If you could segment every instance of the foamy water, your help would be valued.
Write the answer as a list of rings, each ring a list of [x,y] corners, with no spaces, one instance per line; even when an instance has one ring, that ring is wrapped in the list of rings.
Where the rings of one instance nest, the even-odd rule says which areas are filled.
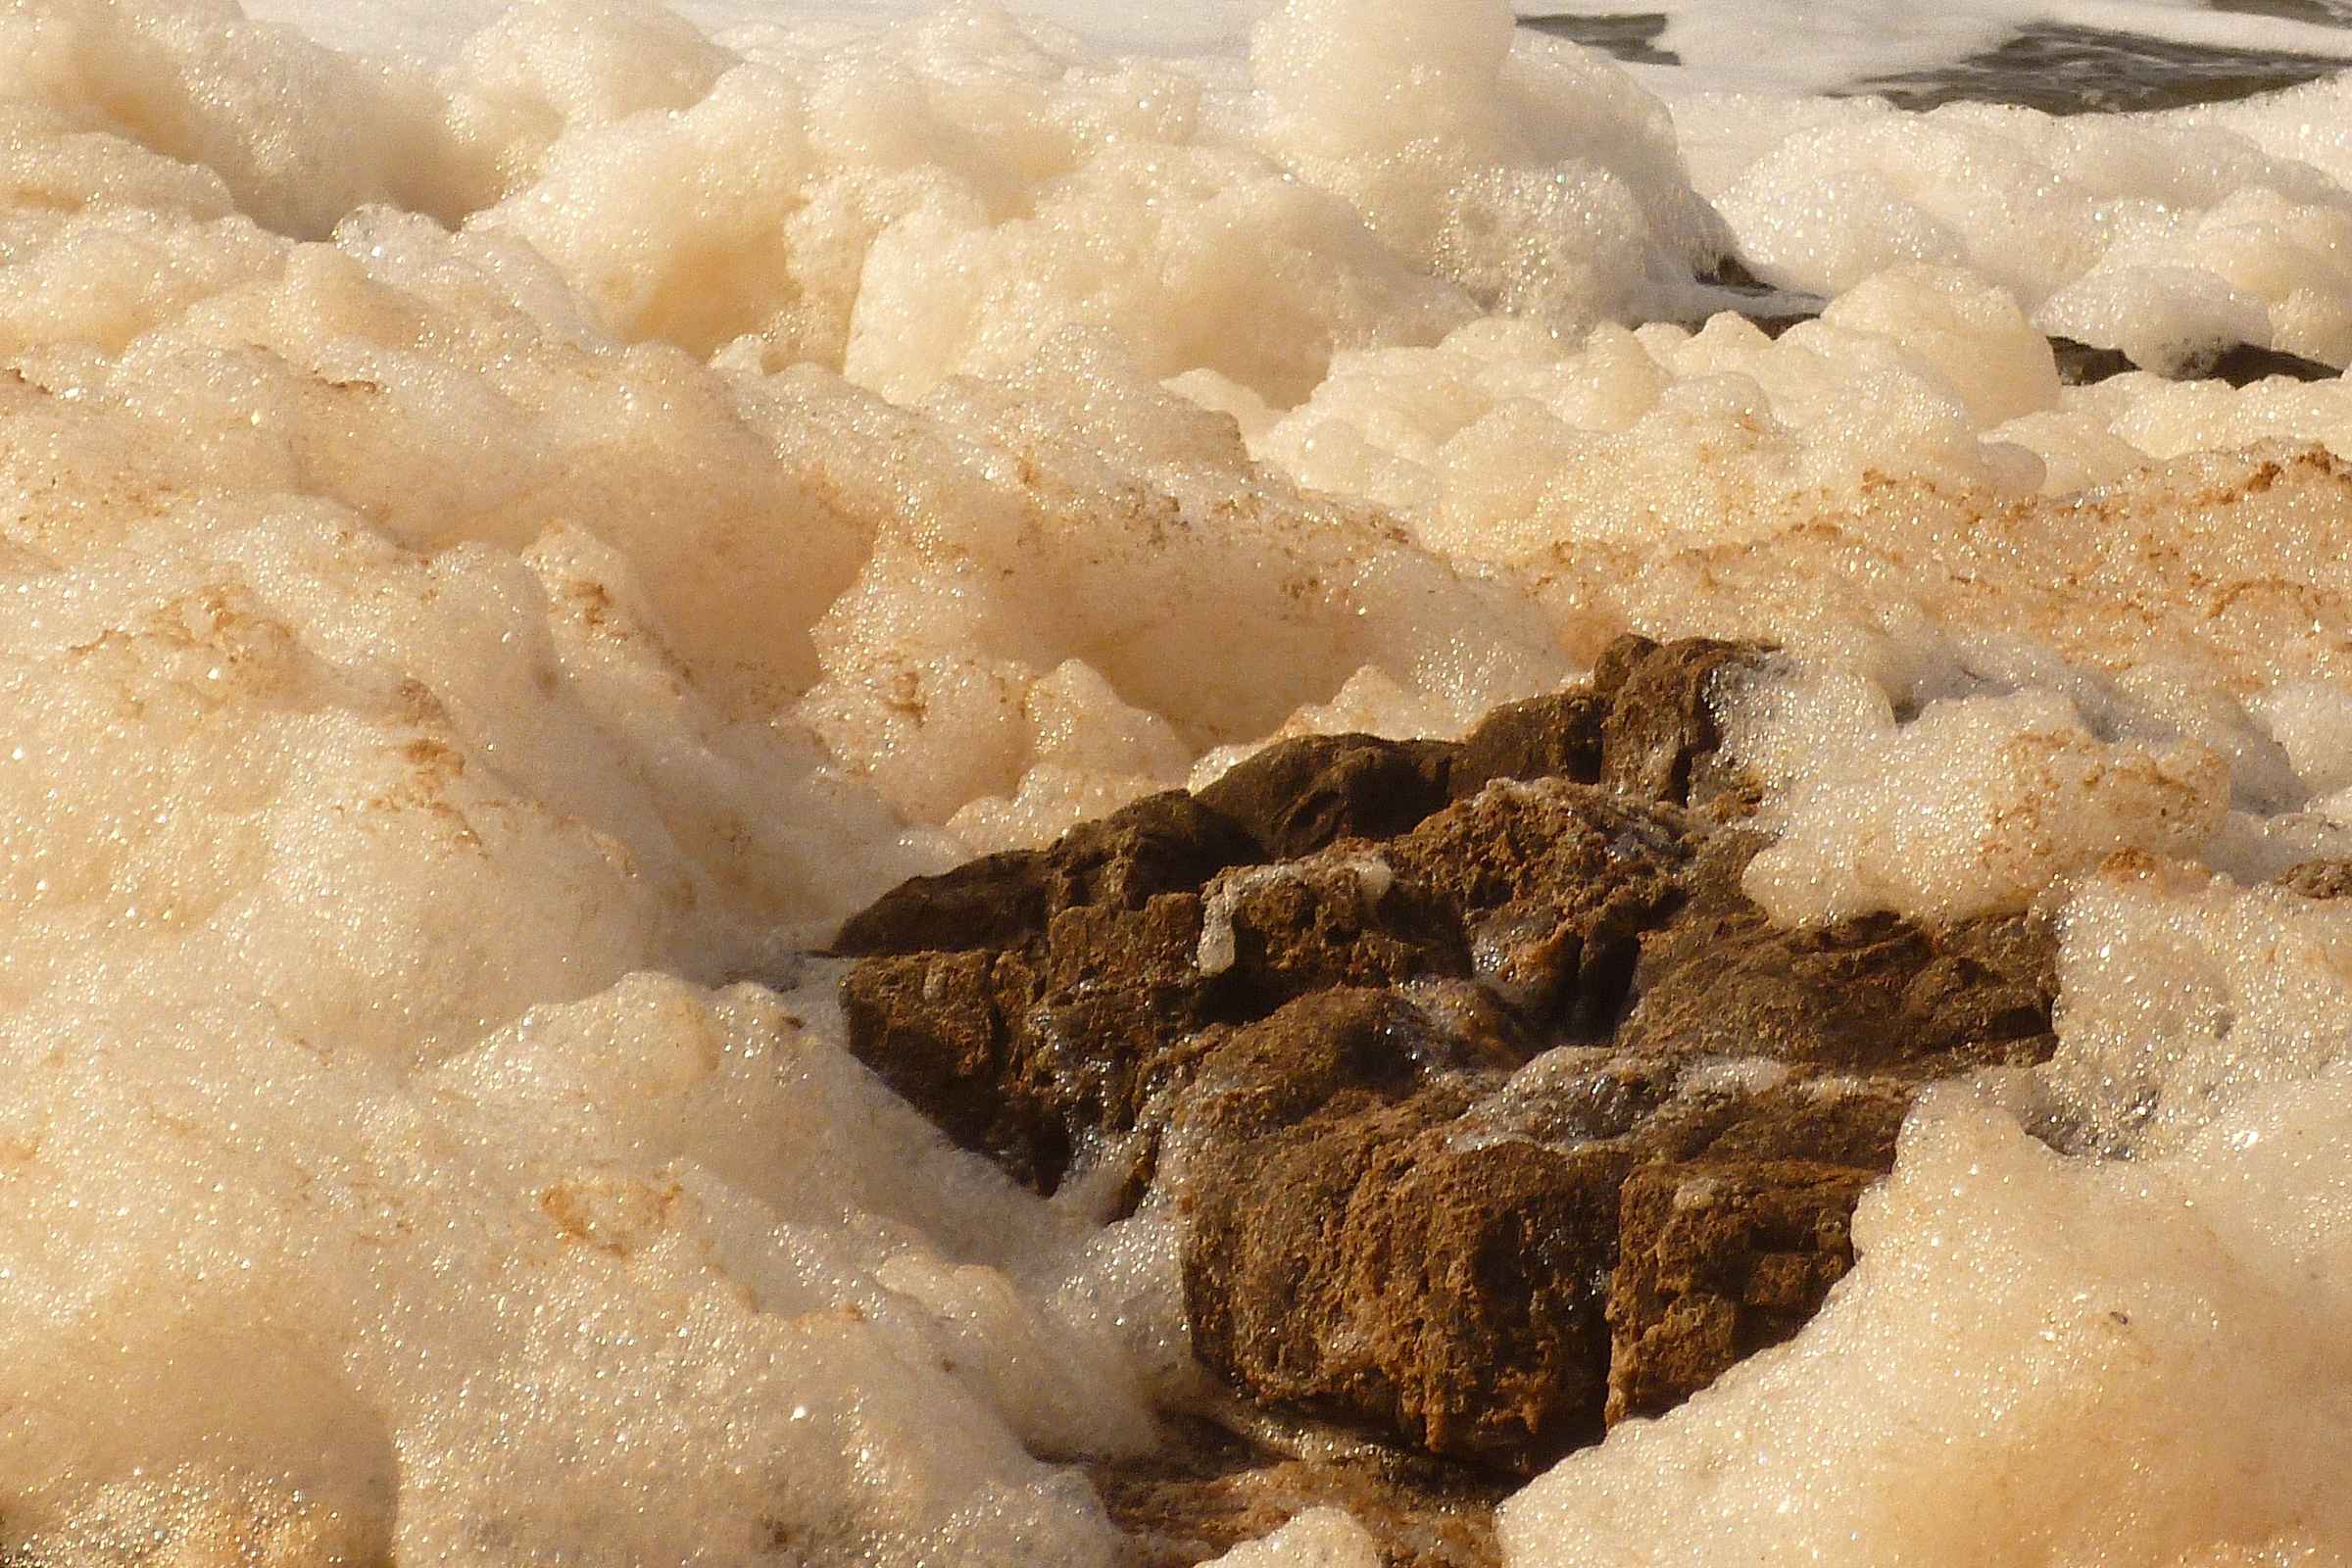
[[[1636,63],[1644,80],[1670,93],[1687,84],[1784,92],[1821,92],[1953,65],[2032,30],[2097,34],[2158,50],[2166,46],[2310,57],[2320,61],[2352,61],[2352,12],[2328,0],[2214,4],[2207,0],[1967,0],[1945,5],[1922,0],[1788,0],[1784,3],[1740,4],[1733,0],[1664,0],[1637,5],[1618,0],[1530,0],[1522,9],[1530,16],[1567,18],[1645,17],[1646,54],[1672,54],[1672,70]]]
[[[1148,1451],[1154,1408],[1191,1391],[1168,1235],[1036,1200],[940,1139],[847,1056],[814,943],[893,879],[1054,831],[1291,732],[1440,733],[1580,673],[1618,630],[1770,637],[1788,652],[1724,717],[1781,833],[1749,890],[1783,920],[2046,907],[2062,922],[2061,1050],[2047,1068],[1938,1091],[1856,1222],[1859,1266],[1801,1337],[1535,1482],[1503,1515],[1510,1562],[2240,1568],[2352,1560],[2351,909],[2261,885],[2298,860],[2352,854],[2351,394],[2338,382],[2058,384],[2045,331],[2175,366],[2227,341],[2352,362],[2352,83],[2166,117],[2074,119],[1676,89],[1673,111],[1611,62],[1522,29],[1488,0],[1312,0],[1042,32],[994,13],[700,12],[574,5],[300,12],[350,54],[206,3],[24,0],[0,13],[0,832],[9,899],[0,907],[0,1536],[34,1563],[1110,1564],[1119,1543],[1073,1460]],[[1732,253],[1828,311],[1770,340],[1692,279]],[[1232,1562],[1371,1563],[1359,1527],[1318,1511]]]

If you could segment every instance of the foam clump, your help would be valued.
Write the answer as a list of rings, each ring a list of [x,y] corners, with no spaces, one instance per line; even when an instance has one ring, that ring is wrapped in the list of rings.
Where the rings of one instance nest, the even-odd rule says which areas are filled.
[[[1786,658],[1719,695],[1730,747],[1767,791],[1765,815],[1779,840],[1751,861],[1744,885],[1778,919],[1824,924],[1882,909],[1947,921],[2048,904],[2076,877],[2112,857],[2201,864],[2247,882],[2274,880],[2300,863],[2342,858],[2352,847],[2339,818],[2336,768],[2322,740],[2338,717],[2325,682],[2290,681],[2241,701],[2193,667],[2153,656],[2118,676],[2034,644],[1992,635],[1956,640],[1906,636],[1876,644],[1865,666]]]
[[[2338,264],[2326,260],[2327,240],[2350,217],[2340,188],[2303,158],[2268,150],[2232,122],[2290,121],[2293,110],[2238,107],[2219,115],[2053,117],[1991,105],[1955,105],[1915,116],[1871,103],[1826,108],[1787,134],[1732,153],[1737,127],[1756,114],[1739,99],[1721,99],[1690,110],[1696,136],[1726,138],[1727,159],[1707,173],[1744,252],[1777,282],[1834,296],[1889,267],[1911,263],[1963,266],[2007,287],[2030,314],[2095,280],[2107,299],[2136,298],[2135,330],[2160,333],[2219,322],[2242,329],[2247,316],[2323,329],[2278,345],[2341,362],[2349,348],[2340,323],[2311,313],[2319,295],[2341,291]],[[2088,315],[2088,306],[2059,308],[2047,328],[2125,322]]]
[[[1796,106],[1729,95],[1682,97],[1674,107],[1694,187],[1716,200],[1740,256],[1774,285],[1829,299],[1820,317],[1771,339],[1731,317],[1689,330],[1721,297],[1652,306],[1683,324],[1551,342],[1516,305],[1512,330],[1466,322],[1440,342],[1348,352],[1304,405],[1243,420],[1255,450],[1321,485],[1399,507],[1427,544],[1455,557],[1530,561],[1546,550],[1625,533],[1717,534],[1772,497],[1852,496],[1895,472],[1983,487],[2061,494],[2114,478],[2145,462],[2292,433],[2352,452],[2341,385],[2172,386],[2137,376],[2083,389],[2060,387],[2042,333],[2121,350],[2148,370],[2185,374],[2238,343],[2344,364],[2352,355],[2352,283],[2339,259],[2351,213],[2323,149],[2293,127],[2336,103],[2341,88],[2322,85],[2269,103],[2175,116],[2052,118],[2022,110],[1958,105],[1919,116],[1868,102]],[[1212,387],[1187,384],[1194,396],[1247,410]]]
[[[1082,1484],[1046,1480],[1022,1445],[1132,1448],[1150,1430],[1106,1345],[1092,1355],[1009,1278],[1054,1247],[1055,1222],[960,1155],[765,992],[711,993],[642,975],[576,1004],[539,1007],[417,1076],[346,1039],[328,1044],[260,1010],[218,1004],[139,1027],[53,1007],[11,1024],[10,1161],[23,1196],[8,1237],[12,1380],[27,1396],[0,1430],[10,1476],[9,1524],[38,1559],[95,1560],[133,1524],[163,1532],[190,1561],[213,1561],[204,1531],[244,1551],[273,1517],[322,1543],[286,1562],[429,1557],[632,1562],[719,1550],[742,1561],[787,1551],[906,1562],[941,1546],[1057,1562],[1099,1562],[1106,1531]],[[240,1512],[250,1492],[269,1504],[228,1532],[191,1497]],[[44,1065],[39,1042],[71,1026],[77,1050]],[[70,1437],[39,1412],[75,1409]]]
[[[1827,758],[1787,795],[1783,837],[1752,861],[1744,882],[1749,894],[1782,921],[1827,922],[1880,909],[1945,919],[2018,910],[2061,877],[2123,850],[2177,858],[2193,856],[2220,826],[2227,808],[2230,771],[2226,759],[2190,738],[2152,746],[2104,741],[2091,733],[2072,704],[2056,693],[2031,692],[2011,696],[1959,698],[1933,705],[1912,723],[1861,739],[1834,762]]]
[[[1432,270],[1462,285],[1480,304],[1567,332],[1648,303],[1643,296],[1721,256],[1730,241],[1721,221],[1685,182],[1669,120],[1616,70],[1542,38],[1513,40],[1510,13],[1481,0],[1456,0],[1400,11],[1375,0],[1305,0],[1272,11],[1251,35],[1250,68],[1269,100],[1271,148],[1302,176],[1350,200],[1382,238]]]
[[[2044,1071],[2066,1140],[2084,1147],[2174,1154],[2207,1137],[2211,1124],[2239,1101],[2264,1095],[2324,1092],[2315,1085],[2339,1068],[2351,1048],[2337,1003],[2352,937],[2352,907],[2272,887],[2244,889],[2226,879],[2137,865],[2121,867],[2088,883],[2067,906],[2060,977],[2067,1001],[2058,1054]]]
[[[2268,348],[2274,335],[2264,303],[2234,288],[2211,270],[2176,265],[2138,266],[2099,270],[2067,286],[2045,301],[2036,318],[2049,332],[2119,349],[2137,366],[2167,372],[2193,363],[2197,358],[2242,342]]]
[[[826,672],[800,706],[821,735],[905,811],[936,821],[981,797],[1018,802],[1034,769],[1132,778],[1131,790],[1183,782],[1185,762],[1209,747],[1261,741],[1368,677],[1455,730],[1495,702],[1547,687],[1570,667],[1548,626],[1509,588],[1411,550],[1368,512],[1305,494],[1247,461],[1229,423],[1137,377],[1119,357],[1073,339],[1068,360],[1052,357],[1003,383],[963,383],[929,400],[932,466],[901,516],[883,525],[865,568],[813,629]],[[912,470],[903,443],[884,472]]]
[[[1884,275],[1775,341],[1740,318],[1720,316],[1695,335],[1662,323],[1633,331],[1602,327],[1569,350],[1523,322],[1487,320],[1457,330],[1434,348],[1398,348],[1343,356],[1314,396],[1252,437],[1252,449],[1322,487],[1376,499],[1400,510],[1424,544],[1453,560],[1532,566],[1561,548],[1667,539],[1692,545],[1740,537],[1760,511],[1785,498],[1858,494],[1878,476],[1899,471],[1961,486],[2031,494],[2044,481],[2045,464],[2009,427],[2018,416],[2054,406],[2058,386],[2048,347],[2004,294],[1963,274],[1919,270]]]
[[[2351,1525],[2320,1475],[2352,1435],[2328,1390],[2341,1385],[2340,1341],[2316,1328],[2341,1321],[2348,1304],[2330,1284],[2343,1262],[2341,1074],[2245,1106],[2176,1160],[2106,1164],[2066,1161],[2033,1141],[2007,1116],[1956,1093],[1912,1123],[1894,1175],[1856,1215],[1857,1267],[1798,1343],[1755,1357],[1675,1415],[1628,1429],[1536,1484],[1502,1510],[1505,1553],[1514,1564],[1733,1562],[1764,1554],[1829,1562],[2064,1563],[2082,1566],[2224,1560],[2293,1561],[2341,1542]],[[2299,1218],[2282,1226],[2256,1192],[2297,1202]],[[1679,1505],[1654,1505],[1669,1486]]]

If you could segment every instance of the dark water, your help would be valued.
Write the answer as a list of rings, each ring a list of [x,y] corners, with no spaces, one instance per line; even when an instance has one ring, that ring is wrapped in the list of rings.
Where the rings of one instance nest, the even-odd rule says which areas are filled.
[[[1628,62],[1670,66],[1682,64],[1678,56],[1655,45],[1669,19],[1662,13],[1594,17],[1557,17],[1522,18],[1520,26],[1567,39],[1584,46],[1596,49]]]
[[[2206,9],[2217,13],[2270,18],[2326,26],[2344,26],[2352,24],[2352,12],[2339,0],[2329,4],[2325,0],[2211,0]]]
[[[1903,108],[1924,109],[1958,101],[2015,104],[2054,114],[2155,110],[2236,99],[2307,82],[2345,69],[2345,62],[2290,54],[2183,45],[2132,34],[2039,24],[2024,29],[1998,46],[1946,66],[1861,80],[1841,90],[1841,95],[1881,94]],[[1682,62],[1660,43],[1669,19],[1659,12],[1604,16],[1525,18],[1521,25],[1592,47],[1628,62],[1671,66]],[[2343,28],[2352,18],[2320,0],[2227,0],[2214,10]]]
[[[1948,66],[1857,83],[1850,91],[1883,95],[1903,107],[1923,109],[1958,100],[2021,104],[2052,114],[2153,110],[2236,99],[2313,80],[2343,69],[2343,63],[2302,56],[2181,45],[2134,35],[2047,25],[2029,28],[1990,51]]]

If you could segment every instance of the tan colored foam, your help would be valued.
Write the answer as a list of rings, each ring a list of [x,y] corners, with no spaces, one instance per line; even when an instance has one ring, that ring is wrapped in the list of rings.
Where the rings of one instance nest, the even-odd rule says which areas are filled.
[[[1705,99],[1666,110],[1612,68],[1470,0],[1294,0],[1232,61],[1109,60],[977,10],[892,29],[777,21],[720,47],[651,8],[531,4],[431,65],[339,55],[203,0],[31,0],[0,16],[0,1544],[37,1563],[1109,1563],[1118,1544],[1072,1461],[1150,1446],[1149,1401],[1192,1390],[1169,1217],[1097,1225],[1083,1179],[1048,1205],[953,1150],[847,1057],[812,944],[893,879],[1057,830],[1297,732],[1446,733],[1581,672],[1616,631],[1762,636],[1787,651],[1722,713],[1783,837],[1752,890],[1785,919],[2045,906],[2066,920],[2064,1051],[2040,1077],[1941,1095],[1864,1214],[1861,1268],[1817,1327],[1665,1423],[1626,1430],[1512,1505],[1511,1560],[2237,1566],[2340,1560],[2352,1540],[2326,1464],[2343,1451],[2342,921],[2259,880],[2352,835],[2349,405],[2340,384],[2059,386],[2042,332],[2098,333],[2158,361],[2227,332],[2311,355],[2352,353],[2339,88],[2165,121]],[[1783,284],[1837,295],[1821,318],[1771,341],[1690,281],[1733,248]],[[1232,1561],[1368,1561],[1356,1526],[1314,1516]]]

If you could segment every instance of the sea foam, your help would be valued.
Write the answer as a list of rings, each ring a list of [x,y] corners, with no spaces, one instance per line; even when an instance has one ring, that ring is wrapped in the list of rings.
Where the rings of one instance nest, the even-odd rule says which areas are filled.
[[[654,8],[527,5],[426,63],[342,54],[203,0],[31,0],[0,14],[0,1532],[32,1562],[1111,1563],[1120,1544],[1074,1460],[1141,1453],[1188,1384],[1165,1239],[1031,1198],[941,1138],[847,1056],[813,946],[892,880],[1054,831],[1293,732],[1441,734],[1581,672],[1616,631],[1762,636],[1785,650],[1722,715],[1781,838],[1750,889],[1783,920],[2045,906],[2066,922],[2061,1055],[2043,1072],[1940,1093],[1856,1230],[1861,1264],[1814,1328],[1678,1413],[1568,1461],[1505,1511],[1511,1561],[2288,1564],[2352,1552],[2328,1464],[2346,1449],[2345,938],[2333,909],[2258,883],[2297,860],[2347,853],[2352,402],[2339,383],[2060,385],[2043,333],[2063,330],[2165,364],[2225,338],[2352,358],[2343,85],[2190,116],[2060,124],[2027,112],[1650,97],[1619,70],[1473,0],[1298,0],[1258,23],[1245,57],[1113,56],[983,10],[902,24],[745,13],[720,43]],[[1833,297],[1821,319],[1770,340],[1693,279],[1736,252],[1781,286]],[[1234,1562],[1368,1561],[1356,1525],[1313,1514]]]

